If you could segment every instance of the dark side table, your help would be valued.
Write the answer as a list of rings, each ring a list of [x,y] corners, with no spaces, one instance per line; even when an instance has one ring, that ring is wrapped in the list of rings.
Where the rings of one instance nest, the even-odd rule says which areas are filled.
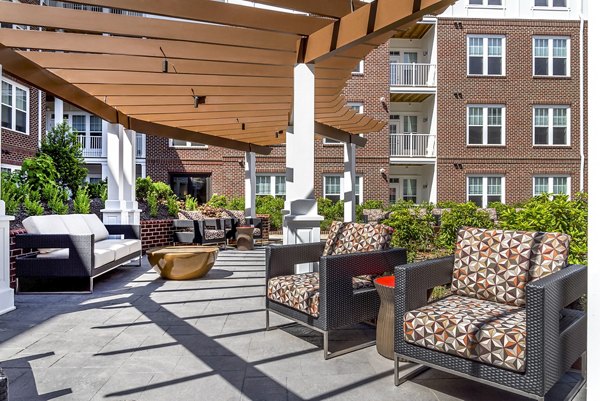
[[[376,336],[376,348],[379,353],[386,358],[390,359],[394,359],[394,303],[395,281],[394,276],[384,276],[375,279],[374,284],[379,295],[380,299],[380,308],[377,321]]]

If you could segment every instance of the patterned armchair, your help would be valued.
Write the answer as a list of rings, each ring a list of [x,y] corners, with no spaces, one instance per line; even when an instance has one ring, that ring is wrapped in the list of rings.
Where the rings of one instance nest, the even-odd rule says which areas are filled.
[[[178,243],[193,244],[211,244],[226,243],[226,232],[224,219],[208,218],[199,212],[191,211],[180,211],[178,220],[173,220],[175,230],[174,235],[174,242]]]
[[[267,247],[266,260],[266,281],[267,285],[266,306],[266,327],[269,331],[269,312],[275,312],[324,334],[324,357],[327,359],[375,344],[371,342],[335,352],[329,352],[329,331],[376,318],[379,308],[379,298],[373,284],[373,277],[393,270],[394,266],[406,263],[406,249],[389,249],[392,231],[390,227],[379,224],[363,224],[334,222],[330,230],[327,242]],[[311,273],[295,274],[295,264],[318,263],[318,268]]]
[[[395,267],[395,384],[399,385],[421,369],[415,370],[401,378],[399,374],[399,360],[403,359],[469,378],[541,401],[547,392],[586,350],[586,312],[564,308],[586,293],[587,270],[585,266],[567,264],[570,236],[558,233],[524,232],[463,228],[459,232],[454,256]],[[428,292],[432,287],[451,283],[451,295],[437,302],[427,303]],[[583,379],[576,388],[583,384]]]

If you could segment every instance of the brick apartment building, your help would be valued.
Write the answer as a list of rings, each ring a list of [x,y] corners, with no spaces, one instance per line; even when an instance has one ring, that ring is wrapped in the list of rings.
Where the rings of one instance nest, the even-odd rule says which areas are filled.
[[[587,23],[580,20],[580,3],[573,0],[459,0],[438,18],[425,18],[420,24],[398,35],[372,52],[357,68],[344,91],[349,104],[362,113],[390,123],[378,133],[367,133],[367,147],[357,149],[357,181],[355,187],[358,201],[376,199],[393,202],[402,199],[416,201],[474,201],[483,205],[496,200],[512,203],[522,201],[540,192],[562,192],[573,194],[586,187],[587,175],[585,147],[587,112],[585,99],[581,110],[580,93],[588,85],[584,70],[580,70],[580,45],[587,43]],[[244,196],[244,156],[242,152],[194,143],[170,140],[148,134],[138,137],[138,175],[169,182],[179,195],[191,193],[203,202],[216,193],[231,196]],[[44,127],[52,127],[55,99],[26,86],[21,86],[27,93],[28,133],[22,133],[5,123],[4,110],[12,107],[18,95],[12,92],[14,102],[8,105],[3,97],[2,168],[17,168],[24,158],[34,154]],[[64,112],[70,124],[79,129],[91,180],[103,178],[106,162],[105,145],[106,123],[65,103]],[[330,140],[318,139],[315,144],[315,196],[339,199],[343,188],[343,146]],[[276,146],[269,156],[257,155],[257,194],[285,195],[285,146]],[[7,76],[2,79],[13,89],[19,86],[19,81]]]

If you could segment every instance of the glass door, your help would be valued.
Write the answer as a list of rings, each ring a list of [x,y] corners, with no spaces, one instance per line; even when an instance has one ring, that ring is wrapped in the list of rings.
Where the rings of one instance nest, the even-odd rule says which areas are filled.
[[[417,178],[403,178],[403,201],[411,201],[416,204],[417,202]]]
[[[416,72],[415,70],[418,56],[417,52],[403,52],[402,59],[402,63],[404,64],[403,73],[403,81],[405,85],[414,85],[415,81],[415,76]]]

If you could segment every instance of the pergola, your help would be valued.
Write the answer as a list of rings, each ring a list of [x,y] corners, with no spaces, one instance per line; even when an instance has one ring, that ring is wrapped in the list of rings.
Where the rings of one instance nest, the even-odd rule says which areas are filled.
[[[0,1],[0,23],[22,26],[27,29],[0,28],[0,69],[56,97],[55,121],[61,121],[63,100],[100,117],[109,123],[107,140],[109,193],[104,218],[109,223],[136,223],[140,216],[135,199],[135,133],[139,132],[239,150],[246,152],[246,214],[254,214],[255,154],[269,154],[271,146],[285,143],[290,151],[286,152],[286,243],[319,241],[319,236],[314,187],[314,142],[316,135],[344,142],[344,165],[345,218],[350,221],[354,215],[355,146],[364,146],[366,139],[357,134],[379,131],[386,123],[355,112],[347,106],[342,91],[354,68],[369,52],[399,32],[406,31],[424,16],[442,12],[453,0],[378,0],[368,3],[356,0],[259,0],[255,2],[268,8],[206,0],[79,0],[66,2],[72,9]],[[5,250],[9,240],[4,233],[0,241]],[[79,5],[94,6],[92,11]],[[6,280],[2,288],[9,288]]]

